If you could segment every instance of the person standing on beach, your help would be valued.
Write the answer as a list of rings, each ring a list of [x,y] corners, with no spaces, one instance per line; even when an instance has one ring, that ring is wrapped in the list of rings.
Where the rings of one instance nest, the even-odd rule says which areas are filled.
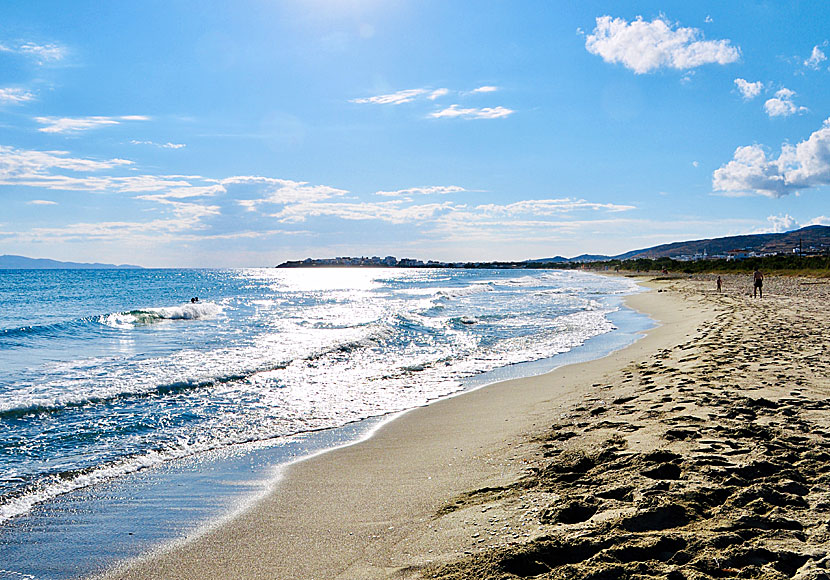
[[[721,276],[718,276],[716,281],[717,291],[719,293],[721,293],[722,289],[722,281]]]
[[[762,288],[763,286],[763,276],[761,272],[756,269],[753,274],[754,282],[754,289],[753,296],[755,297],[760,296],[761,299],[763,294]]]

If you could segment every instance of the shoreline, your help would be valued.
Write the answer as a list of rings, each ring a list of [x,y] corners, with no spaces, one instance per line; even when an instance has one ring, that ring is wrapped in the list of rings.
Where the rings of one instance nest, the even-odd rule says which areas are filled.
[[[626,297],[626,304],[655,317],[663,325],[646,332],[646,337],[601,359],[560,367],[546,374],[496,383],[412,410],[383,425],[367,440],[293,464],[266,498],[232,520],[221,523],[185,543],[175,544],[104,574],[103,578],[131,578],[216,576],[302,578],[381,578],[397,569],[441,560],[433,547],[404,563],[394,553],[399,543],[429,537],[431,517],[461,491],[485,481],[495,486],[521,474],[525,466],[516,453],[527,446],[527,433],[544,430],[549,405],[567,406],[591,392],[591,379],[645,349],[649,351],[675,336],[678,328],[691,331],[693,316],[677,316],[681,309],[677,296],[660,295],[650,292]]]
[[[382,423],[392,421],[404,410],[335,428],[293,435],[276,444],[249,444],[185,458],[92,487],[80,489],[38,506],[31,512],[0,530],[0,560],[5,560],[7,569],[44,578],[73,578],[102,573],[121,563],[130,562],[169,547],[181,545],[219,526],[243,512],[276,485],[277,474],[293,463],[366,439]],[[538,376],[561,366],[598,358],[635,341],[653,322],[623,305],[624,296],[608,295],[608,306],[618,309],[609,315],[615,330],[590,338],[580,346],[550,358],[510,365],[466,378],[461,389],[440,398],[455,397],[489,384],[520,377]]]

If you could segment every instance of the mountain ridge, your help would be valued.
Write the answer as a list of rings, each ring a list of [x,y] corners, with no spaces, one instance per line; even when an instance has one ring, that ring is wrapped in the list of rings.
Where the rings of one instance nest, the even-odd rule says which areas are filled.
[[[43,258],[31,258],[23,256],[5,254],[0,256],[0,269],[142,269],[142,266],[123,264],[119,265],[100,263],[91,263],[67,262]]]
[[[611,256],[585,254],[571,258],[565,258],[566,263],[648,258],[652,259],[676,256],[701,254],[705,251],[709,255],[718,255],[733,251],[744,250],[759,253],[788,253],[799,247],[805,250],[816,248],[826,251],[830,248],[830,226],[815,225],[781,233],[749,234],[668,243]],[[562,256],[553,258],[528,260],[528,263],[562,262]]]

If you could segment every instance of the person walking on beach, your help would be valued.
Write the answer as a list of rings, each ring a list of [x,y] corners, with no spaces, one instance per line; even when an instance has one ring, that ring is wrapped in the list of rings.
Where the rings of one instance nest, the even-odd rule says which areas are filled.
[[[753,274],[754,282],[754,289],[753,296],[762,298],[763,290],[762,292],[763,282],[763,276],[761,272],[756,269]]]
[[[716,281],[717,291],[719,293],[721,293],[722,289],[722,281],[721,276],[718,276]]]

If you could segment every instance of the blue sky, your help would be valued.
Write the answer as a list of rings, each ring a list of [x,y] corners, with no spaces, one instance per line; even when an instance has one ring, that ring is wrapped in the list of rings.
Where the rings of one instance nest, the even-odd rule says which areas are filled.
[[[510,260],[590,253],[614,254],[671,241],[792,229],[830,221],[830,5],[819,2],[535,2],[424,0],[241,0],[237,2],[8,2],[0,6],[0,254],[161,266],[268,266],[285,260],[342,255],[391,255],[443,260]]]

